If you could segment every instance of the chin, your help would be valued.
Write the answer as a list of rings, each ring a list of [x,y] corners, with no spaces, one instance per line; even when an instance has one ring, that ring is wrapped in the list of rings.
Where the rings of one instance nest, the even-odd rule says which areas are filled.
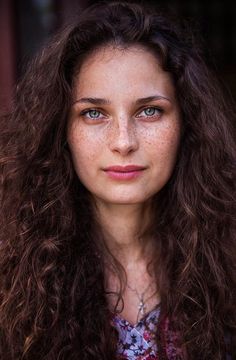
[[[120,195],[120,197],[117,193],[116,196],[96,196],[96,197],[98,200],[108,204],[115,205],[115,204],[120,205],[126,205],[143,204],[149,200],[154,194],[149,196],[140,196],[141,194],[132,196],[132,194],[127,195]]]

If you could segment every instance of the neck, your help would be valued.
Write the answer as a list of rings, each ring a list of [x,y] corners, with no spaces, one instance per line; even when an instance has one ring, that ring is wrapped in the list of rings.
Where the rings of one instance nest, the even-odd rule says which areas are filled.
[[[103,230],[105,240],[108,247],[112,253],[125,267],[130,266],[138,262],[142,262],[144,259],[148,258],[151,251],[151,237],[144,233],[150,221],[151,208],[150,203],[146,204],[131,204],[126,205],[122,204],[108,204],[100,201],[96,203],[96,210],[99,222]]]

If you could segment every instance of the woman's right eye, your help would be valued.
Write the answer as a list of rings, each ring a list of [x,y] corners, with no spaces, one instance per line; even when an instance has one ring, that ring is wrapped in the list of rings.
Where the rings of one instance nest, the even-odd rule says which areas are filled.
[[[81,112],[81,115],[89,119],[100,119],[102,117],[102,113],[99,111],[95,109],[90,109],[92,110],[86,110]]]

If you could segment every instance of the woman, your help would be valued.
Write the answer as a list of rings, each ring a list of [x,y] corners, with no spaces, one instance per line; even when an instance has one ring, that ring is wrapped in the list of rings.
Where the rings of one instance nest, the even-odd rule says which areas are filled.
[[[2,121],[1,140],[1,174],[2,186],[0,307],[1,359],[45,359],[113,359],[118,358],[141,359],[232,359],[235,353],[235,328],[236,324],[235,297],[236,284],[235,273],[235,125],[232,120],[232,110],[225,103],[219,88],[202,61],[199,51],[187,32],[166,18],[137,4],[118,3],[97,5],[87,10],[68,28],[59,33],[32,63],[17,89],[15,105],[12,114]]]

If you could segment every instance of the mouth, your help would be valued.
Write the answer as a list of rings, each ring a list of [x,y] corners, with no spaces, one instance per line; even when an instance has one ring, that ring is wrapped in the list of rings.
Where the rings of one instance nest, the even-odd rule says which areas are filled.
[[[138,177],[143,174],[143,173],[146,168],[142,166],[132,165],[129,165],[125,166],[111,166],[104,169],[105,173],[111,178],[117,180],[129,180],[134,179]]]

